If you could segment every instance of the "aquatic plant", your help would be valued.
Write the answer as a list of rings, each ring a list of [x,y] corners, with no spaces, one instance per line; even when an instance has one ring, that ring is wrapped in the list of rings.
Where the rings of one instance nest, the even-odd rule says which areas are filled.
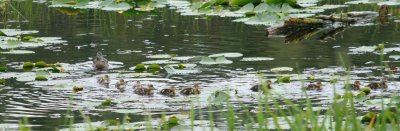
[[[360,91],[365,93],[366,95],[370,94],[371,90],[369,87],[363,87],[365,88],[361,88]]]
[[[362,117],[361,122],[364,123],[373,123],[377,120],[376,119],[377,116],[375,112],[369,112],[367,113]]]
[[[380,53],[383,53],[385,47],[383,43],[382,44],[378,44],[378,46],[373,50]]]
[[[0,79],[0,85],[5,85],[6,81],[5,79]]]
[[[136,71],[142,71],[146,70],[146,68],[144,64],[137,64],[134,69]]]
[[[279,76],[275,82],[278,83],[290,83],[290,76],[280,76],[280,78]]]
[[[37,81],[47,81],[48,79],[44,76],[36,76],[35,79]]]
[[[186,68],[186,66],[182,64],[178,64],[178,69],[182,69]]]
[[[149,68],[147,69],[152,70],[160,70],[162,68],[157,64],[153,64],[147,67]]]
[[[109,99],[106,99],[106,100],[102,102],[100,106],[103,107],[111,106],[112,104],[111,99],[107,98]]]
[[[42,61],[39,61],[35,63],[35,67],[42,68],[47,67],[48,66],[46,62]]]
[[[0,72],[5,72],[9,69],[5,66],[1,66],[0,68]]]
[[[31,36],[23,36],[23,39],[22,40],[26,42],[27,41],[29,41],[35,37]]]

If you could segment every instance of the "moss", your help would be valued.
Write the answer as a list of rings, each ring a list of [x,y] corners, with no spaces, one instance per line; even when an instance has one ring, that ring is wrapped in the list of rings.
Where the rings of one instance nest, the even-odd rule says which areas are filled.
[[[48,79],[44,76],[36,76],[35,79],[37,81],[47,81]]]
[[[23,36],[23,41],[29,41],[35,37],[32,36]]]
[[[178,64],[178,69],[182,69],[186,68],[186,66],[182,64]]]
[[[7,67],[3,66],[0,67],[0,72],[5,72],[9,69]]]
[[[247,12],[245,13],[246,17],[255,16],[256,14],[256,12],[252,11]]]
[[[136,65],[134,70],[137,71],[142,71],[146,70],[146,69],[144,64],[138,64]]]
[[[153,64],[149,66],[148,69],[151,70],[160,70],[162,68],[157,64]]]
[[[42,68],[46,67],[49,65],[47,63],[43,61],[40,61],[35,63],[35,67]]]
[[[73,91],[74,93],[78,92],[83,91],[83,87],[81,86],[75,86],[73,87]]]
[[[366,88],[361,88],[360,91],[365,93],[366,95],[370,94],[371,90],[369,87],[364,87]]]
[[[376,117],[377,116],[375,112],[369,112],[363,116],[361,120],[362,123],[370,123],[373,118],[375,119],[374,121],[376,121]]]
[[[101,103],[102,108],[103,107],[110,106],[112,105],[111,99],[107,99]]]
[[[23,68],[33,68],[34,66],[35,65],[31,62],[26,62],[24,63],[23,64]]]
[[[5,85],[6,81],[5,79],[0,79],[0,85]]]
[[[282,77],[278,77],[276,82],[279,83],[290,83],[290,76],[280,76]]]

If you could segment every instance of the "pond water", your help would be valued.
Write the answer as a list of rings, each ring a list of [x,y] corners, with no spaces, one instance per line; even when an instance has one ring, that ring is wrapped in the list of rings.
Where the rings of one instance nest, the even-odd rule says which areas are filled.
[[[342,62],[353,67],[350,81],[359,80],[366,84],[380,79],[380,75],[383,69],[380,62],[381,58],[379,54],[368,52],[350,52],[360,46],[374,46],[381,43],[385,43],[385,47],[394,50],[384,55],[383,60],[390,65],[399,66],[398,61],[388,56],[399,55],[400,38],[399,25],[394,17],[389,19],[389,23],[349,27],[337,34],[334,38],[323,41],[317,40],[324,32],[319,32],[301,41],[285,43],[285,37],[265,37],[265,26],[257,26],[240,23],[232,22],[233,18],[224,18],[216,16],[182,16],[173,9],[162,8],[149,12],[120,13],[97,10],[83,10],[72,12],[61,8],[49,8],[46,4],[26,1],[12,3],[22,16],[17,15],[15,9],[0,17],[0,28],[5,29],[38,30],[33,36],[48,37],[60,37],[67,42],[60,44],[55,44],[33,48],[28,47],[19,49],[34,51],[34,54],[0,54],[2,65],[8,64],[9,72],[0,74],[1,78],[7,78],[20,75],[33,76],[28,72],[22,73],[21,62],[33,61],[45,61],[49,63],[65,63],[66,67],[71,66],[78,70],[69,69],[67,77],[54,77],[54,80],[43,82],[24,82],[16,78],[7,79],[6,86],[0,86],[0,129],[17,129],[19,121],[24,117],[29,117],[29,122],[34,130],[51,130],[68,128],[69,124],[67,112],[71,109],[75,115],[74,120],[78,127],[84,122],[79,110],[91,118],[94,126],[108,119],[122,118],[125,112],[137,123],[143,122],[149,113],[154,118],[160,118],[161,114],[187,116],[191,107],[191,100],[195,101],[196,119],[201,127],[208,124],[199,120],[207,118],[208,97],[215,91],[221,89],[227,89],[232,91],[231,96],[235,96],[232,90],[239,90],[238,97],[233,98],[233,103],[238,106],[241,101],[252,107],[257,105],[256,98],[260,95],[248,89],[259,82],[255,73],[264,72],[264,78],[275,80],[277,76],[288,75],[292,76],[292,83],[273,84],[274,92],[297,102],[302,106],[304,97],[301,90],[301,79],[305,78],[309,72],[316,72],[316,78],[324,80],[324,91],[309,91],[314,106],[318,109],[326,109],[326,104],[332,101],[334,85],[326,82],[333,77],[339,77],[337,92],[343,93],[343,86],[346,78],[338,75],[346,70],[341,66]],[[163,54],[175,54],[179,57],[206,56],[226,52],[242,53],[242,57],[228,58],[233,64],[204,65],[197,63],[194,69],[202,72],[191,74],[169,74],[164,70],[157,74],[135,74],[129,69],[139,63],[152,60],[167,60],[148,58],[152,55]],[[156,94],[151,97],[134,95],[131,86],[138,80],[145,84],[152,83],[157,90],[174,85],[180,89],[200,83],[202,92],[197,99],[193,97],[178,96],[171,98]],[[114,67],[108,72],[96,72],[86,68],[98,51],[102,52],[108,60],[114,62]],[[397,84],[398,75],[394,74],[389,83],[389,88],[387,92],[373,91],[372,96],[389,96],[398,92]],[[102,87],[96,83],[96,78],[105,74],[109,74],[111,79],[111,88]],[[129,82],[126,91],[122,93],[115,89],[114,85],[119,78],[123,78]],[[114,102],[112,107],[103,109],[97,106],[108,97]],[[368,110],[381,110],[376,106],[369,107],[359,102],[359,115]],[[270,70],[278,67],[292,67],[294,71],[283,73],[275,73]],[[262,61],[240,61],[245,57],[266,57],[275,59]],[[225,119],[221,118],[215,126],[222,130],[226,129]],[[84,86],[84,91],[77,93],[72,93],[72,87],[77,85]],[[351,6],[343,10],[369,10],[369,8],[355,7]],[[239,119],[243,114],[242,109],[236,108],[238,115]],[[226,110],[222,109],[214,111],[219,115]],[[340,8],[324,12],[340,12]],[[30,22],[20,22],[25,19]],[[1,52],[8,50],[2,48]]]

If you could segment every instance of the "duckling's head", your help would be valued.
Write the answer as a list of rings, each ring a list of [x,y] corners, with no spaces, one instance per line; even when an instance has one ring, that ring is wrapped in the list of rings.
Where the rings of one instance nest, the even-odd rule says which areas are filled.
[[[120,79],[119,82],[121,83],[125,83],[124,79]]]
[[[193,88],[199,89],[200,88],[199,84],[200,86],[200,83],[195,83],[197,84],[194,84]]]
[[[154,86],[152,84],[148,84],[148,89],[153,90],[155,90]]]
[[[272,83],[272,81],[271,80],[267,80],[266,83],[267,85],[271,85]]]
[[[322,86],[322,83],[323,82],[319,81],[315,84],[318,86]]]
[[[354,85],[358,85],[357,86],[361,85],[360,80],[359,82],[358,80],[354,82]]]
[[[175,86],[171,86],[170,89],[170,90],[175,91],[176,91],[176,87]]]

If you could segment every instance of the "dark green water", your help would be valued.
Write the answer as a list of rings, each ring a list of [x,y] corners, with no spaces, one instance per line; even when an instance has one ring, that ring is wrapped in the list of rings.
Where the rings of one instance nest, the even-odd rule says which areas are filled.
[[[29,22],[6,22],[10,20],[18,20],[15,11],[0,17],[0,28],[16,28],[24,30],[39,30],[38,36],[61,37],[69,42],[64,45],[52,45],[56,49],[50,49],[43,47],[28,49],[37,52],[31,55],[1,55],[1,64],[6,64],[12,62],[37,61],[42,60],[52,63],[58,62],[69,63],[75,63],[88,61],[99,51],[106,55],[107,59],[113,61],[123,62],[126,70],[140,62],[147,61],[146,54],[177,54],[181,56],[206,56],[212,54],[224,52],[238,52],[247,57],[271,57],[276,59],[272,61],[252,62],[235,62],[229,65],[220,65],[205,71],[198,75],[187,75],[174,77],[182,83],[196,81],[207,82],[210,89],[213,85],[220,85],[218,79],[233,78],[226,73],[253,67],[252,71],[265,70],[277,67],[291,67],[300,72],[307,68],[323,68],[340,65],[339,53],[348,64],[358,66],[375,66],[379,65],[380,56],[374,54],[348,55],[349,46],[357,47],[363,45],[374,45],[385,42],[388,48],[400,43],[399,24],[392,21],[386,25],[379,24],[370,26],[351,27],[340,33],[333,39],[323,42],[316,40],[319,34],[298,42],[286,43],[284,38],[269,38],[265,36],[264,26],[253,26],[231,22],[233,18],[208,17],[204,16],[181,16],[173,10],[163,8],[147,13],[119,14],[115,12],[108,12],[96,10],[82,10],[78,15],[68,15],[61,13],[60,9],[48,8],[47,5],[30,2],[11,2]],[[45,89],[30,86],[12,79],[7,85],[0,90],[0,123],[9,123],[14,124],[21,120],[23,116],[30,116],[29,121],[35,130],[53,130],[59,128],[65,128],[68,123],[65,119],[67,96]],[[110,118],[121,118],[123,114],[101,111],[92,111],[89,115],[93,121],[100,121]],[[137,121],[143,121],[145,115],[130,114]],[[129,50],[138,51],[128,54],[119,54],[118,50]],[[364,65],[369,61],[375,61],[373,65]],[[168,76],[165,72],[158,76],[163,78]],[[82,122],[82,118],[75,118],[75,122]],[[65,101],[65,103],[50,102],[47,101]],[[390,55],[400,54],[397,52],[391,52]],[[79,112],[75,111],[75,116],[79,116]],[[399,65],[393,61],[392,65]],[[389,59],[387,54],[384,59]],[[52,103],[47,105],[42,103]]]

